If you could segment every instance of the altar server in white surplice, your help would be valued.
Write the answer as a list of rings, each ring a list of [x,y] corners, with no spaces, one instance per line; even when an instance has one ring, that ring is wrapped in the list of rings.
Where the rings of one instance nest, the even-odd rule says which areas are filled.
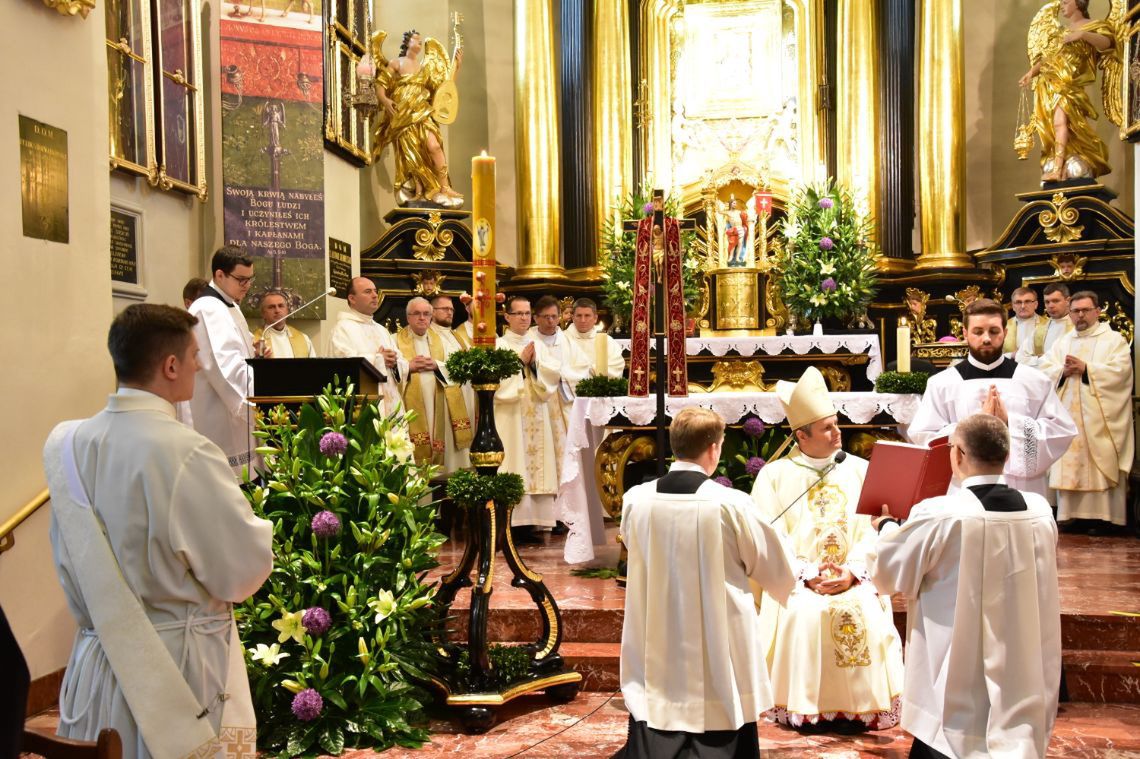
[[[907,434],[914,443],[923,444],[951,434],[957,421],[978,412],[991,413],[1008,424],[1011,448],[1005,472],[1010,487],[1046,495],[1048,468],[1064,454],[1077,431],[1070,415],[1058,398],[1052,381],[1037,369],[1018,363],[1002,355],[1005,336],[1004,309],[993,300],[979,299],[966,307],[964,329],[969,352],[966,360],[931,377]]]
[[[558,300],[548,295],[538,299],[533,308],[535,324],[528,333],[532,340],[543,344],[549,357],[557,367],[560,377],[557,391],[549,401],[555,434],[561,437],[560,447],[564,443],[574,397],[574,388],[579,380],[588,375],[579,369],[583,362],[578,355],[578,349],[559,327],[560,309]]]
[[[945,757],[1004,757],[1024,759],[1045,757],[1056,716],[1061,672],[1061,633],[1056,555],[1057,531],[1049,504],[1039,495],[1009,488],[1002,473],[1010,442],[1005,424],[990,414],[976,414],[961,421],[951,436],[951,463],[962,482],[962,490],[916,504],[902,529],[890,517],[876,520],[882,532],[868,562],[873,581],[882,593],[903,594],[907,603],[907,652],[902,727],[915,738],[910,754],[913,759]]]
[[[625,363],[621,349],[611,336],[597,329],[597,305],[589,298],[580,298],[573,304],[572,315],[573,323],[563,331],[577,350],[571,361],[571,368],[580,378],[592,376],[622,377],[625,370]]]
[[[618,756],[630,759],[757,757],[759,753],[756,719],[773,704],[750,580],[764,587],[773,604],[786,598],[796,582],[791,557],[776,531],[760,517],[747,495],[709,480],[720,459],[725,423],[714,411],[692,406],[678,412],[670,427],[670,443],[676,460],[663,478],[630,489],[623,498],[622,538],[629,551],[621,652],[621,687],[629,717],[629,740]]]
[[[1133,383],[1132,353],[1125,339],[1099,318],[1099,299],[1092,291],[1081,291],[1072,296],[1070,313],[1075,329],[1058,340],[1044,361],[1042,369],[1053,382],[1060,382],[1060,402],[1070,413],[1080,431],[1069,449],[1052,468],[1050,484],[1058,494],[1057,520],[1063,522],[1072,519],[1094,520],[1120,525],[1126,525],[1126,487],[1134,455],[1134,422],[1131,410]]]
[[[512,526],[555,527],[554,501],[559,481],[558,463],[561,459],[563,438],[554,434],[550,400],[558,390],[561,379],[557,361],[551,357],[544,343],[534,340],[528,332],[531,321],[531,310],[528,298],[516,296],[507,299],[505,306],[508,328],[495,346],[516,351],[523,363],[523,369],[518,375],[502,380],[494,397],[496,426],[503,443],[505,458],[499,471],[519,474],[524,479],[525,495],[513,512]]]
[[[758,475],[751,493],[759,516],[787,537],[796,561],[797,585],[785,607],[766,593],[761,597],[759,613],[763,643],[776,704],[770,717],[782,723],[797,726],[834,720],[836,729],[885,729],[897,723],[903,676],[901,642],[894,624],[889,598],[879,596],[869,581],[865,559],[876,537],[869,517],[855,513],[868,462],[850,454],[837,464],[834,456],[842,447],[837,415],[821,373],[810,366],[797,383],[779,382],[776,389],[797,444],[786,458],[767,464]]]
[[[121,736],[125,757],[253,756],[256,730],[243,652],[231,608],[259,589],[272,568],[272,523],[254,516],[219,446],[174,419],[174,403],[191,398],[198,361],[193,316],[174,307],[139,304],[127,307],[111,324],[108,342],[119,384],[104,410],[90,419],[58,425],[45,446],[45,462],[52,499],[51,540],[55,564],[71,611],[79,628],[61,689],[59,735],[93,742],[102,728],[114,728]],[[220,733],[220,749],[202,748]]]
[[[252,370],[245,360],[255,356],[251,333],[240,306],[254,279],[252,259],[236,246],[224,246],[213,255],[211,263],[212,280],[190,307],[188,312],[197,317],[194,333],[199,347],[201,370],[197,376],[190,408],[194,429],[214,442],[226,455],[231,468],[240,476],[243,468],[251,464],[253,469],[259,465],[260,458],[251,453],[256,446],[252,437],[253,423],[252,407],[247,400],[253,389]]]
[[[401,407],[400,383],[408,374],[407,361],[397,353],[395,341],[389,331],[372,318],[379,307],[379,296],[375,283],[367,277],[357,277],[351,280],[347,295],[349,310],[338,314],[337,322],[331,334],[328,355],[332,357],[362,357],[368,359],[388,380],[379,384],[383,411],[389,415]]]

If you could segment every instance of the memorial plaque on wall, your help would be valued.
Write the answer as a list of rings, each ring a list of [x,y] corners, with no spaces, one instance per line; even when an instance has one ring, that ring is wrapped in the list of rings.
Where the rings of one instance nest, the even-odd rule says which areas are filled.
[[[134,285],[140,285],[138,248],[139,244],[139,218],[138,214],[112,206],[111,213],[110,259],[111,269],[111,278],[113,282]]]
[[[19,125],[22,213],[23,236],[63,243],[69,243],[68,172],[67,132],[20,114]]]
[[[351,282],[351,247],[349,243],[329,237],[328,247],[329,285],[336,289],[335,297],[346,299],[348,294],[348,288]]]

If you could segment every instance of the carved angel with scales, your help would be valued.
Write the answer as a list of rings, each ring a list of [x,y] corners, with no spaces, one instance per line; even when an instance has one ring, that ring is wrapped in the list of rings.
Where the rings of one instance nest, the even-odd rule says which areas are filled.
[[[1105,113],[1111,122],[1119,126],[1123,117],[1122,91],[1125,0],[1112,0],[1109,16],[1103,20],[1089,19],[1088,0],[1052,0],[1039,10],[1029,28],[1028,51],[1031,67],[1018,83],[1023,87],[1032,86],[1034,101],[1031,122],[1042,143],[1042,182],[1055,182],[1070,179],[1092,179],[1110,172],[1106,145],[1096,133],[1094,125],[1098,115],[1085,88],[1096,83],[1097,69],[1101,71],[1101,97]]]
[[[377,64],[376,87],[380,110],[372,123],[375,160],[385,145],[392,145],[395,161],[394,185],[398,206],[408,206],[418,201],[441,208],[459,208],[464,198],[452,188],[439,126],[454,122],[458,104],[458,94],[453,80],[461,65],[463,54],[457,29],[454,52],[450,57],[441,43],[433,38],[424,38],[414,29],[403,34],[400,56],[390,61],[384,57],[381,49],[387,32],[378,32],[373,36],[371,53]]]

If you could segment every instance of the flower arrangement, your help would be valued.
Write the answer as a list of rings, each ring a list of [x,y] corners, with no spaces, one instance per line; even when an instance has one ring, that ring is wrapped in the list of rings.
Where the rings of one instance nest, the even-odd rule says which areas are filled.
[[[806,186],[798,190],[792,198],[781,230],[785,243],[777,254],[776,265],[782,274],[782,294],[784,302],[795,315],[811,321],[826,317],[849,318],[864,315],[877,283],[874,252],[869,242],[870,230],[868,220],[858,212],[848,189],[829,183],[822,186]]]
[[[525,493],[525,485],[521,476],[514,473],[498,473],[488,476],[468,470],[458,470],[448,478],[446,489],[447,494],[456,504],[464,508],[481,507],[489,501],[494,501],[500,506],[513,506],[521,501]]]
[[[469,349],[453,353],[447,358],[446,367],[449,377],[453,383],[495,384],[522,371],[522,363],[517,354],[509,349],[474,347]]]
[[[913,372],[903,373],[895,371],[887,371],[881,373],[875,380],[875,391],[882,393],[913,394],[924,394],[929,375],[925,372]]]
[[[575,394],[580,397],[618,397],[628,395],[628,380],[624,378],[612,378],[605,376],[592,376],[580,380],[575,387]]]
[[[756,477],[766,464],[768,459],[776,450],[787,435],[778,428],[765,425],[763,421],[754,416],[748,416],[739,427],[731,426],[726,428],[722,457],[713,479],[726,487],[733,487],[750,493]]]
[[[260,592],[236,609],[259,725],[259,749],[290,755],[313,753],[340,754],[346,746],[366,746],[381,750],[393,745],[418,746],[428,737],[421,711],[430,697],[420,688],[441,665],[434,641],[440,613],[432,606],[436,586],[422,583],[425,573],[437,565],[437,553],[445,538],[434,531],[435,506],[423,504],[433,467],[415,465],[406,425],[410,414],[382,416],[375,403],[356,403],[350,387],[331,387],[294,413],[279,406],[258,420],[257,436],[266,464],[263,484],[247,483],[244,489],[255,513],[274,522],[274,570]]]
[[[629,323],[632,310],[636,232],[623,230],[611,219],[607,223],[602,235],[602,252],[600,263],[604,271],[602,285],[604,301],[614,316],[616,326]],[[686,311],[692,317],[700,301],[705,266],[695,249],[696,233],[682,229],[681,242],[683,266],[684,300]],[[652,215],[652,191],[644,187],[621,200],[621,216],[623,220]],[[683,214],[675,197],[666,197],[664,215],[677,218]]]

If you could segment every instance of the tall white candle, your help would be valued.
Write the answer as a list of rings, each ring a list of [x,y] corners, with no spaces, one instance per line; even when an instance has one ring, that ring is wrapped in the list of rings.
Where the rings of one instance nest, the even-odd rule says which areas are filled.
[[[897,354],[896,359],[897,367],[897,371],[907,373],[911,372],[911,331],[908,323],[905,317],[899,319],[899,325],[897,328]]]

